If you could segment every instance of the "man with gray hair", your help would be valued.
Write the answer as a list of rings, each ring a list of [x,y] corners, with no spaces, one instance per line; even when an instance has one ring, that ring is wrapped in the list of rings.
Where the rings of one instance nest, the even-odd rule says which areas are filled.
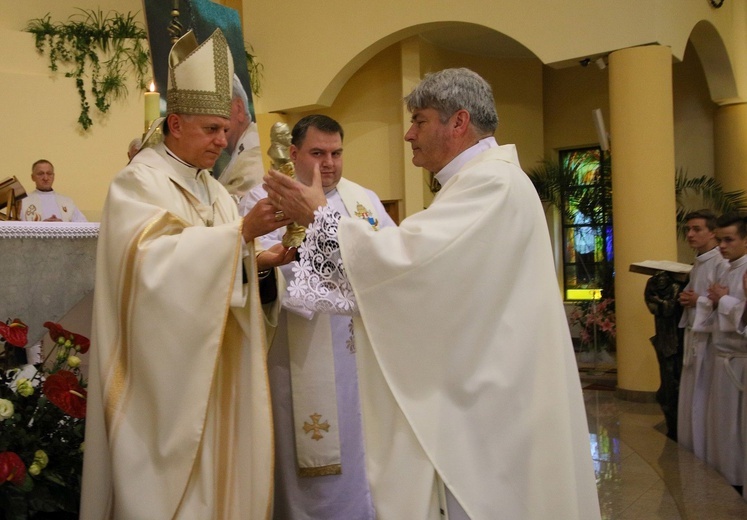
[[[239,199],[255,186],[261,183],[264,172],[261,154],[259,135],[256,123],[252,120],[248,96],[238,76],[233,74],[230,124],[227,136],[227,145],[213,168],[213,175],[227,190],[231,194]]]
[[[404,139],[412,145],[413,163],[434,173],[443,187],[428,208],[405,219],[398,227],[375,230],[359,219],[342,217],[326,204],[318,171],[309,187],[273,171],[265,178],[271,202],[296,222],[310,224],[290,292],[298,305],[322,311],[354,314],[367,468],[377,518],[464,519],[542,520],[552,518],[598,520],[600,516],[581,389],[570,336],[558,287],[546,221],[537,193],[519,165],[515,146],[495,143],[496,115],[491,85],[469,69],[450,69],[427,75],[405,100],[413,121]]]

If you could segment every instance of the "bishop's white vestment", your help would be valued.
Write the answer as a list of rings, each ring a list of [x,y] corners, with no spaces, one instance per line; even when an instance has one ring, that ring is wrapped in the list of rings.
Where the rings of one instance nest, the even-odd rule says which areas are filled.
[[[231,195],[235,195],[239,199],[255,186],[260,185],[265,172],[262,160],[258,130],[256,123],[252,121],[239,139],[229,161],[219,175],[218,180],[227,190]]]
[[[273,341],[268,356],[268,365],[275,425],[276,471],[274,519],[283,520],[304,520],[311,519],[338,520],[372,520],[376,518],[366,474],[356,360],[356,353],[350,315],[324,315],[295,308],[284,308],[279,317]],[[304,353],[309,346],[298,344],[301,339],[292,328],[299,324],[307,328],[320,329],[327,326],[332,355],[329,360],[334,365],[328,374],[312,368],[308,376],[317,379],[327,377],[332,380],[332,406],[336,397],[337,418],[331,425],[333,431],[321,432],[323,436],[308,442],[322,444],[328,442],[332,433],[339,435],[341,472],[337,474],[299,475],[299,463],[297,459],[296,436],[308,437],[312,432],[303,430],[303,424],[313,423],[307,415],[301,420],[295,420],[294,409],[300,410],[294,398],[302,397],[297,392],[317,391],[318,395],[311,399],[309,405],[316,406],[318,399],[324,399],[324,393],[314,388],[293,389],[291,351]],[[356,214],[358,201],[376,215],[378,228],[395,226],[375,193],[342,178],[337,188],[326,194],[328,204],[343,215],[364,218],[360,211]],[[246,213],[261,199],[268,195],[261,186],[256,186],[241,200],[240,213]],[[280,242],[285,231],[284,226],[260,238],[261,246],[266,249]],[[295,283],[291,264],[280,268],[287,284]],[[318,422],[326,423],[329,417],[323,416]],[[287,294],[282,294],[281,300],[287,299]],[[312,350],[320,345],[311,345]]]
[[[175,158],[161,144],[141,151],[112,181],[104,208],[98,245],[81,516],[83,520],[184,519],[205,520],[264,519],[270,517],[272,494],[272,427],[266,367],[266,347],[253,244],[244,244],[236,204],[218,181]],[[242,269],[246,270],[248,283],[242,284]]]
[[[398,228],[373,229],[357,219],[341,218],[328,208],[318,213],[302,247],[296,283],[288,288],[298,305],[360,311],[355,328],[367,463],[377,517],[382,520],[440,519],[441,496],[453,496],[472,520],[600,519],[599,509],[581,388],[566,318],[557,285],[546,221],[534,187],[520,168],[514,146],[497,146],[491,137],[455,158],[445,169],[454,169],[429,208],[405,219]]]

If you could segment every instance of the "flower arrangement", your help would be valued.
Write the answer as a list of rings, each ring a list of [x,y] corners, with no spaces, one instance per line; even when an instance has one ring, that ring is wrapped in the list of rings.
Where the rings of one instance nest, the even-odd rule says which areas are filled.
[[[616,333],[616,324],[614,299],[610,298],[599,300],[589,300],[578,303],[569,316],[569,324],[572,330],[578,330],[579,337],[582,347],[586,350],[593,350],[595,346],[599,348],[604,347],[610,349],[614,348]]]
[[[67,331],[56,323],[48,322],[44,324],[55,344],[45,361],[37,366],[25,365],[25,352],[23,348],[27,342],[28,327],[18,319],[0,325],[0,338],[3,348],[0,358],[3,365],[0,371],[0,518],[15,520],[45,517],[45,513],[56,512],[55,518],[77,518],[80,499],[86,405],[86,382],[80,371],[80,359],[77,354],[87,352],[91,343],[86,337]],[[18,352],[22,353],[24,360],[19,362]]]

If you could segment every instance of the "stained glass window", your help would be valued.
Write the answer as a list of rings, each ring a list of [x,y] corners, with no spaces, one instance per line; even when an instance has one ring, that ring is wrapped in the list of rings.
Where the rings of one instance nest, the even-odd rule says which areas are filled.
[[[561,191],[563,209],[564,269],[564,291],[566,300],[577,300],[600,299],[602,289],[611,290],[613,272],[611,185],[609,166],[602,150],[598,147],[560,151],[559,157],[560,165],[566,180]],[[613,297],[610,293],[603,297]]]

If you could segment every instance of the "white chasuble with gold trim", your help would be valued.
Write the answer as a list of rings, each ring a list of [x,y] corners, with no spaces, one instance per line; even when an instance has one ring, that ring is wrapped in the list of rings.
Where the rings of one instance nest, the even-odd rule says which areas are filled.
[[[85,520],[150,518],[203,520],[262,519],[271,517],[273,461],[272,425],[266,367],[266,345],[256,280],[253,244],[242,246],[241,225],[233,200],[215,179],[205,179],[207,199],[197,192],[192,199],[184,195],[192,190],[184,179],[197,172],[167,156],[163,144],[143,150],[113,179],[102,216],[98,250],[81,518]],[[242,267],[246,269],[249,283],[242,285]],[[204,222],[212,218],[212,228]]]

